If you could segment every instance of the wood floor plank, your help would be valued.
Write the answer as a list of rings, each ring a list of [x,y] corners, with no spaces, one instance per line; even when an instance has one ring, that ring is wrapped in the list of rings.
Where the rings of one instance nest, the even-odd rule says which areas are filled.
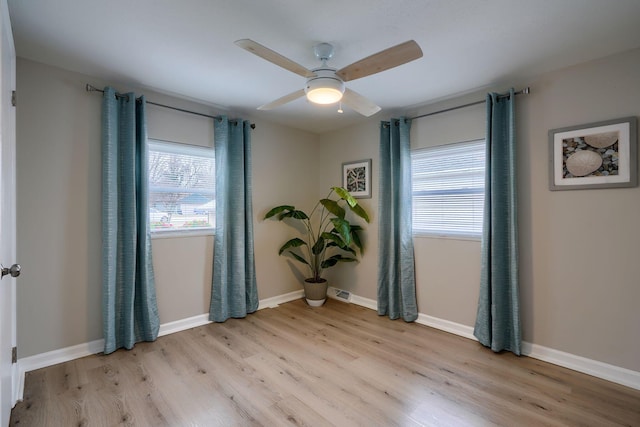
[[[160,352],[153,352],[145,355],[145,365],[150,378],[147,382],[152,382],[157,393],[152,393],[149,398],[162,414],[165,421],[157,425],[177,425],[187,419],[193,425],[208,421],[213,426],[223,426],[225,420],[224,416],[227,412],[224,399],[212,392],[207,399],[200,398],[196,388],[191,385],[192,378],[181,374],[169,368],[169,362],[166,357],[166,353]],[[213,400],[216,404],[208,404]]]
[[[476,342],[420,325],[378,316],[375,311],[333,300],[318,308],[309,307],[302,299],[271,309],[264,309],[244,319],[232,319],[220,324],[210,324],[160,338],[154,343],[140,343],[131,351],[120,350],[107,356],[100,354],[26,373],[25,398],[12,410],[11,426],[427,426],[640,426],[640,390],[635,390],[536,360],[507,353],[495,354]]]
[[[274,416],[279,419],[283,419],[284,418],[292,424],[297,426],[322,427],[329,427],[334,425],[319,413],[309,407],[294,396],[290,396],[275,404],[272,408],[274,412]]]
[[[260,380],[260,374],[255,372],[245,361],[238,357],[233,357],[233,353],[227,348],[226,342],[214,340],[209,333],[209,329],[197,328],[182,334],[177,334],[176,338],[181,340],[180,346],[186,357],[190,358],[192,367],[181,373],[181,377],[199,398],[204,398],[214,412],[219,413],[218,406],[223,405],[227,415],[222,421],[220,425],[227,425],[235,423],[239,425],[263,425],[265,409],[281,399],[280,391],[271,389]],[[205,422],[197,425],[210,425]]]

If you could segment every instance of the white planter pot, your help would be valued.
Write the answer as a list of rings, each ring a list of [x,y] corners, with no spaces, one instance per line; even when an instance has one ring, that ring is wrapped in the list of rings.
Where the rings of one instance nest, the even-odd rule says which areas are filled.
[[[305,293],[305,298],[308,304],[313,307],[318,307],[323,305],[326,300],[327,291],[328,287],[328,283],[325,279],[321,279],[322,281],[317,283],[315,282],[309,282],[313,279],[306,279],[303,284],[304,289]]]

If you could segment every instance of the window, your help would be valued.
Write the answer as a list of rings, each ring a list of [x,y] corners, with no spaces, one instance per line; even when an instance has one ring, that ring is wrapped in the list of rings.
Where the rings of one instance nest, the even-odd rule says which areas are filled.
[[[176,143],[169,143],[149,140],[149,211],[151,228],[152,232],[167,231],[212,230],[215,226],[215,161],[213,148],[199,147]]]
[[[411,152],[412,175],[413,234],[452,237],[480,238],[482,234],[483,218],[485,160],[485,140],[476,140],[416,150]]]

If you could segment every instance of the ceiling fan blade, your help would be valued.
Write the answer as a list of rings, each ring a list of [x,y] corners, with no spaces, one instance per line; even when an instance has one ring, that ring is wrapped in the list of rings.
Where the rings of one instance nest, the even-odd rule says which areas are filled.
[[[233,42],[238,46],[272,63],[307,78],[315,76],[315,74],[311,71],[299,64],[264,46],[250,39],[243,39]]]
[[[348,106],[359,113],[367,117],[371,116],[381,110],[381,108],[368,99],[357,93],[347,88],[345,91],[342,99],[342,103]]]
[[[305,95],[304,89],[299,90],[284,96],[269,103],[261,106],[256,109],[260,110],[270,110],[290,102],[301,97]]]
[[[336,74],[346,82],[381,72],[409,62],[419,58],[423,56],[422,50],[414,40],[411,40],[379,52],[347,66],[337,71]]]

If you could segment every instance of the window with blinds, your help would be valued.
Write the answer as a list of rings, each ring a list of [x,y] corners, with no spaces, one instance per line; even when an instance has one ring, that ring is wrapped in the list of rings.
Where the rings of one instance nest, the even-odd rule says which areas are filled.
[[[149,140],[149,211],[151,228],[151,232],[167,232],[197,230],[213,230],[215,226],[215,161],[213,148],[199,147],[176,143],[171,143]]]
[[[412,175],[413,233],[419,235],[427,235],[443,237],[479,238],[482,234],[483,218],[485,159],[485,140],[476,140],[415,150],[411,151]]]

